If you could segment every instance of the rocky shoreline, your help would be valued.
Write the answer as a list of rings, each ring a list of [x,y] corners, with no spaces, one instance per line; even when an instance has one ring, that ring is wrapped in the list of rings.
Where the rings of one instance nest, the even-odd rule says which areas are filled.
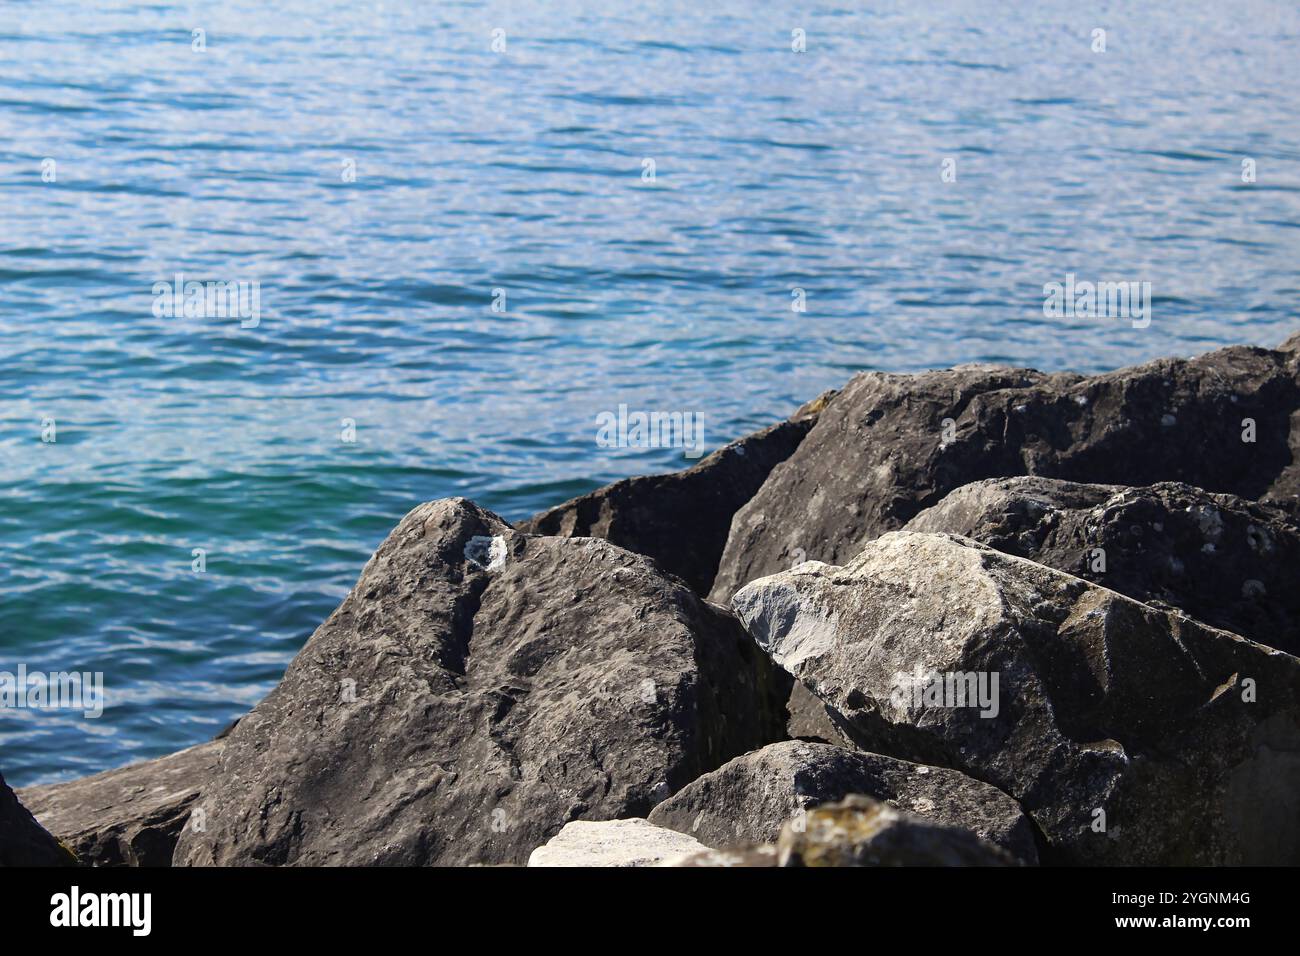
[[[351,593],[297,654],[277,688],[217,740],[178,753],[67,783],[11,791],[0,779],[0,865],[387,865],[674,866],[1300,864],[1300,628],[1300,334],[1275,349],[1237,347],[1090,376],[976,365],[910,375],[864,372],[769,428],[731,443],[683,472],[623,480],[514,525],[462,498],[428,502],[408,513],[367,563]]]

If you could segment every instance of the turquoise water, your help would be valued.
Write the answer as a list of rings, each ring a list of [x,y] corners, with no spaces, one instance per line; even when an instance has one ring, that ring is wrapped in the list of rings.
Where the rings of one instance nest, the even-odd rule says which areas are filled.
[[[598,447],[595,416],[618,406],[702,414],[709,448],[773,420],[860,369],[910,370],[976,360],[1091,371],[1233,343],[1275,344],[1300,325],[1300,12],[1288,4],[1038,4],[1007,13],[1001,4],[781,4],[74,3],[8,0],[0,19],[0,669],[103,671],[108,707],[98,720],[67,711],[0,710],[0,768],[15,785],[70,778],[202,741],[257,701],[354,581],[365,559],[402,514],[421,500],[462,494],[514,519],[621,476],[682,467],[681,450]],[[1155,301],[1148,329],[1115,319],[1044,319],[1042,286],[1072,273],[1096,280],[1150,280]],[[261,320],[155,316],[153,286],[180,271],[193,279],[260,282]],[[1256,160],[1257,182],[1241,182],[1242,158]],[[193,548],[206,549],[207,572],[192,572]],[[806,30],[807,52],[792,52],[792,29]],[[1105,53],[1090,49],[1096,27],[1108,30]],[[794,287],[806,291],[807,312],[791,311]],[[58,441],[41,442],[43,420],[54,419]],[[343,419],[356,421],[356,442],[340,440]],[[943,159],[956,159],[956,182],[940,177]],[[506,290],[506,311],[491,311],[496,288]]]

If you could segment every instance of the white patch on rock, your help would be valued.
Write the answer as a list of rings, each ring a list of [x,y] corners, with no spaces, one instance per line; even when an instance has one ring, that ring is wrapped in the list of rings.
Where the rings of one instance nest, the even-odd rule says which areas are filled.
[[[527,867],[634,867],[655,866],[665,861],[705,850],[705,846],[691,836],[654,825],[641,818],[605,821],[572,821],[547,843],[532,851]]]
[[[1197,523],[1199,530],[1209,541],[1216,542],[1220,539],[1224,529],[1223,520],[1218,510],[1207,505],[1198,505],[1187,509]]]
[[[830,566],[818,561],[806,561],[790,571],[751,582],[735,594],[732,600],[733,609],[755,641],[783,668],[793,674],[806,659],[828,653],[839,643],[836,620],[823,618],[815,612],[809,612],[798,589],[782,579],[791,575],[816,575]]]
[[[498,535],[493,537],[483,536],[473,536],[467,543],[464,549],[465,559],[489,572],[499,569],[504,566],[507,556],[507,549],[505,540],[503,536]]]

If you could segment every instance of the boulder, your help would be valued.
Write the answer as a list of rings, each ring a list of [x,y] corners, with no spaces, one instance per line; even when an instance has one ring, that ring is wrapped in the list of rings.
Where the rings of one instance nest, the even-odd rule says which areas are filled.
[[[957,770],[991,784],[1019,801],[1047,842],[1040,856],[1046,863],[1228,865],[1300,863],[1300,660],[1173,612],[1156,609],[1062,572],[953,536],[894,531],[872,542],[843,569],[814,562],[750,583],[735,596],[735,608],[757,641],[783,666],[843,716],[863,748]]]
[[[54,836],[45,829],[26,808],[0,774],[0,867],[57,867],[78,865],[77,857]]]
[[[685,832],[710,847],[721,848],[737,844],[775,842],[787,820],[802,819],[811,808],[856,794],[869,796],[941,824],[968,829],[1030,864],[1038,860],[1033,827],[1016,802],[995,788],[957,772],[823,744],[787,740],[738,757],[693,782],[652,810],[649,822]]]
[[[923,532],[950,532],[1078,576],[1147,603],[1179,609],[1199,620],[1294,654],[1300,651],[1300,588],[1296,584],[1300,562],[1300,523],[1280,508],[1173,482],[1141,488],[1080,484],[1053,479],[1024,477],[976,482],[958,489],[910,521],[906,529]]]
[[[1297,353],[1237,347],[1190,359],[1166,359],[1093,377],[974,366],[910,375],[863,373],[854,378],[820,415],[807,437],[736,514],[710,596],[723,603],[746,582],[790,567],[806,559],[843,564],[871,539],[902,526],[957,487],[985,478],[1038,475],[1091,483],[1149,484],[1172,480],[1247,498],[1295,502],[1300,486],[1300,389]]]
[[[911,814],[865,796],[851,796],[842,801],[821,806],[808,812],[804,828],[786,824],[777,843],[777,865],[784,867],[1010,866],[1016,863],[1006,852],[970,831]]]
[[[775,843],[706,849],[665,861],[661,866],[678,867],[790,867],[1013,866],[1019,863],[1001,848],[960,827],[945,825],[862,795],[854,795],[834,803],[823,804],[809,811],[804,819],[785,823]]]
[[[528,536],[462,498],[422,504],[405,517],[366,565],[355,588],[292,661],[281,683],[228,734],[214,780],[195,805],[206,812],[206,831],[184,830],[173,858],[178,865],[231,864],[311,865],[520,863],[570,821],[641,816],[685,784],[736,755],[784,737],[784,701],[789,689],[731,614],[700,599],[649,561],[602,540]]]
[[[802,407],[789,419],[726,445],[687,470],[674,473],[624,479],[554,507],[516,526],[523,532],[568,537],[597,537],[653,559],[666,571],[683,579],[697,594],[708,594],[736,511],[757,492],[775,465],[784,460],[796,449],[834,393],[829,392]]]
[[[81,861],[97,866],[170,866],[176,842],[202,787],[211,780],[223,746],[219,739],[165,756],[63,783],[31,787],[20,791],[20,797],[38,819],[77,853]]]
[[[652,866],[704,849],[698,841],[677,831],[653,825],[642,818],[601,821],[576,820],[565,825],[558,834],[545,844],[533,850],[528,860],[528,867],[637,867]]]

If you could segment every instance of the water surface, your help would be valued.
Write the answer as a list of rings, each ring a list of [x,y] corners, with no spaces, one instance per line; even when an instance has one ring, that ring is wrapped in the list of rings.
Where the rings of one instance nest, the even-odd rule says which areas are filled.
[[[766,424],[860,369],[911,370],[977,360],[1091,371],[1233,343],[1275,344],[1296,328],[1300,223],[1300,13],[1290,3],[1182,4],[927,4],[222,2],[182,4],[8,0],[0,17],[0,668],[102,670],[110,704],[102,717],[0,710],[0,768],[15,785],[59,780],[168,752],[211,736],[273,687],[289,658],[345,594],[371,551],[406,510],[425,499],[464,494],[513,520],[621,476],[681,467],[681,451],[598,448],[595,416],[618,406],[702,413],[709,447]],[[1070,273],[1098,280],[1150,280],[1156,300],[1148,329],[1112,319],[1044,319],[1041,287]],[[262,321],[155,316],[152,287],[175,275],[261,283]],[[1241,183],[1241,159],[1257,161],[1257,183]],[[207,551],[207,573],[192,573],[193,548]],[[794,28],[806,30],[807,52],[791,52]],[[40,441],[44,419],[56,421],[57,443]],[[793,288],[806,291],[807,312],[791,311]],[[1108,30],[1105,53],[1090,49],[1096,27]],[[343,419],[356,421],[356,443],[341,441]],[[506,290],[506,312],[491,311],[496,288]],[[956,182],[941,179],[945,158],[956,160]]]

